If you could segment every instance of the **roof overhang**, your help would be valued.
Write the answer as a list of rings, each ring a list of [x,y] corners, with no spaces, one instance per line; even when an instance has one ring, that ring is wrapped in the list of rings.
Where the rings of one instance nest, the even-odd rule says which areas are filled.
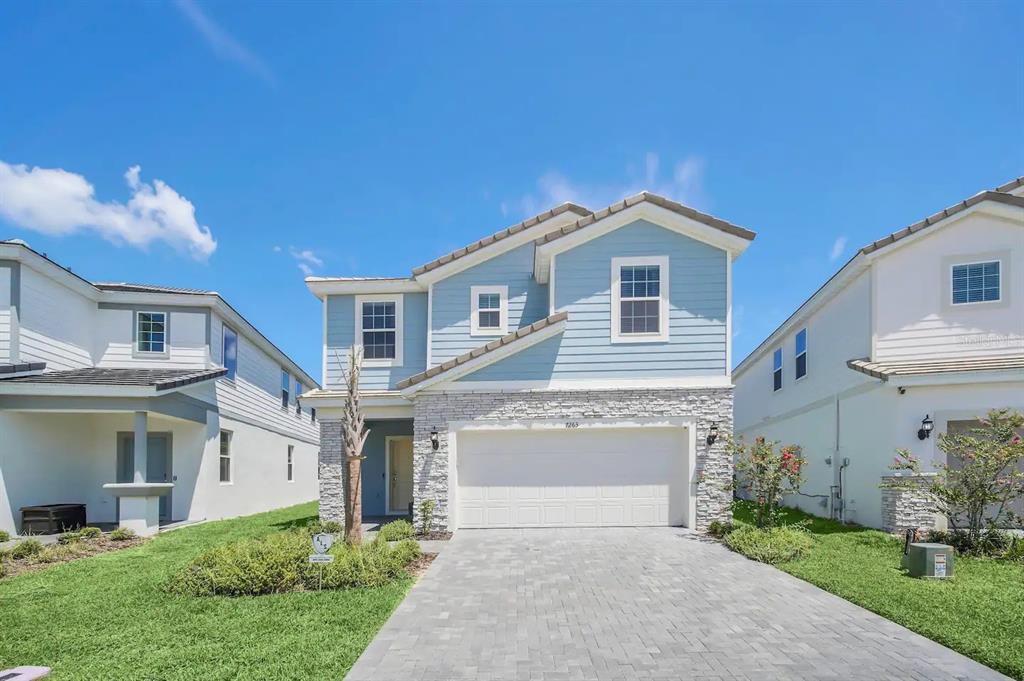
[[[889,362],[873,362],[867,359],[852,359],[847,361],[848,368],[880,380],[898,388],[921,386],[955,385],[985,383],[1024,382],[1024,355],[1016,356],[977,358],[956,358],[940,360]]]
[[[360,395],[360,405],[365,419],[408,419],[414,417],[414,408],[411,402],[398,391],[362,391]],[[299,395],[303,404],[317,409],[319,419],[339,417],[347,401],[346,391],[318,389]]]
[[[409,293],[424,292],[428,289],[425,284],[409,278],[349,278],[307,277],[305,281],[308,289],[321,300],[330,295],[342,295],[388,293]]]
[[[0,395],[23,396],[121,398],[149,398],[171,394],[218,379],[226,374],[228,370],[220,368],[174,376],[154,376],[151,383],[138,382],[139,373],[147,370],[116,369],[104,370],[89,369],[27,374],[14,377],[4,377],[0,382]],[[118,376],[117,371],[133,375],[133,382],[118,383],[114,379]],[[106,379],[99,375],[86,377],[85,373],[105,371]],[[63,381],[61,374],[68,375]]]
[[[562,235],[537,243],[534,264],[534,277],[541,284],[548,283],[551,259],[559,254],[639,220],[644,220],[726,251],[735,259],[749,247],[753,236],[749,238],[728,232],[647,200],[643,200],[597,219],[583,227],[574,229]],[[586,218],[577,222],[586,222]]]

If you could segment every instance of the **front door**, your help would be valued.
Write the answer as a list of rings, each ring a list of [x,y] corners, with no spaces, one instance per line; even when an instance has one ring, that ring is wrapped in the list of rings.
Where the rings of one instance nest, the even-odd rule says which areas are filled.
[[[147,463],[146,482],[172,482],[172,458],[169,433],[149,433],[147,439]],[[117,483],[133,483],[134,471],[134,435],[130,433],[120,433],[118,440],[117,463]],[[159,498],[159,519],[164,522],[170,522],[171,491]],[[119,499],[117,510],[119,518]]]
[[[392,437],[387,439],[388,487],[388,506],[387,510],[389,514],[408,514],[412,498],[413,447],[411,437]]]

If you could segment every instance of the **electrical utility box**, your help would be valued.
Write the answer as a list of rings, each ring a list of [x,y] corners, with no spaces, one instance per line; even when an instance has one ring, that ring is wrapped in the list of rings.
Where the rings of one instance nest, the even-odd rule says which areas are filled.
[[[909,575],[913,577],[935,579],[945,579],[953,577],[954,567],[954,550],[952,546],[934,543],[910,543],[903,558],[903,567],[907,569]]]

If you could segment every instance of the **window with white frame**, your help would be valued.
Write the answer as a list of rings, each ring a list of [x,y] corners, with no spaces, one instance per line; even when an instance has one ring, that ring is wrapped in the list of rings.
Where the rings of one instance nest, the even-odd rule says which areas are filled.
[[[238,341],[237,333],[227,325],[223,325],[222,352],[222,357],[223,365],[227,370],[226,377],[230,380],[235,380],[237,371],[237,363]]]
[[[471,295],[471,335],[505,335],[508,331],[508,286],[472,286],[470,291]]]
[[[295,389],[295,414],[300,417],[302,412],[301,406],[301,402],[300,397],[304,391],[304,388],[300,382],[296,378]]]
[[[795,379],[798,380],[807,375],[807,329],[805,328],[797,333],[795,337]]]
[[[666,256],[612,258],[612,323],[611,334],[613,342],[656,342],[669,340],[668,302],[669,280],[669,262]]]
[[[232,480],[232,469],[231,446],[232,432],[221,430],[220,435],[219,462],[219,479],[221,483],[230,483]]]
[[[373,295],[356,296],[355,305],[356,342],[363,347],[363,366],[401,366],[403,351],[403,334],[402,330],[403,296]]]
[[[777,348],[773,354],[773,391],[779,391],[783,386],[783,353],[782,348]]]
[[[284,409],[288,408],[290,400],[291,376],[287,371],[283,370],[282,372],[281,385],[281,408]]]
[[[167,350],[167,325],[165,312],[150,312],[138,311],[136,315],[136,350],[141,353],[165,354]]]
[[[287,482],[294,482],[294,475],[293,477],[294,469],[293,465],[294,445],[287,445]]]
[[[957,264],[953,265],[951,269],[951,278],[952,304],[956,305],[989,302],[998,302],[1001,298],[1001,261],[993,261]]]

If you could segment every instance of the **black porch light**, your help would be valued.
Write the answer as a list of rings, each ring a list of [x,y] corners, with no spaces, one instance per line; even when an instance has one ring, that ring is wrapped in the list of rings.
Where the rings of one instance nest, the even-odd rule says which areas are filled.
[[[439,449],[439,442],[438,431],[435,426],[430,433],[430,440],[433,450],[436,451]]]
[[[706,438],[706,442],[708,446],[712,446],[717,439],[718,435],[718,426],[717,422],[713,422],[710,426],[708,434]]]
[[[919,440],[924,440],[930,437],[934,424],[930,416],[926,414],[925,418],[921,421],[921,427],[917,433]]]

